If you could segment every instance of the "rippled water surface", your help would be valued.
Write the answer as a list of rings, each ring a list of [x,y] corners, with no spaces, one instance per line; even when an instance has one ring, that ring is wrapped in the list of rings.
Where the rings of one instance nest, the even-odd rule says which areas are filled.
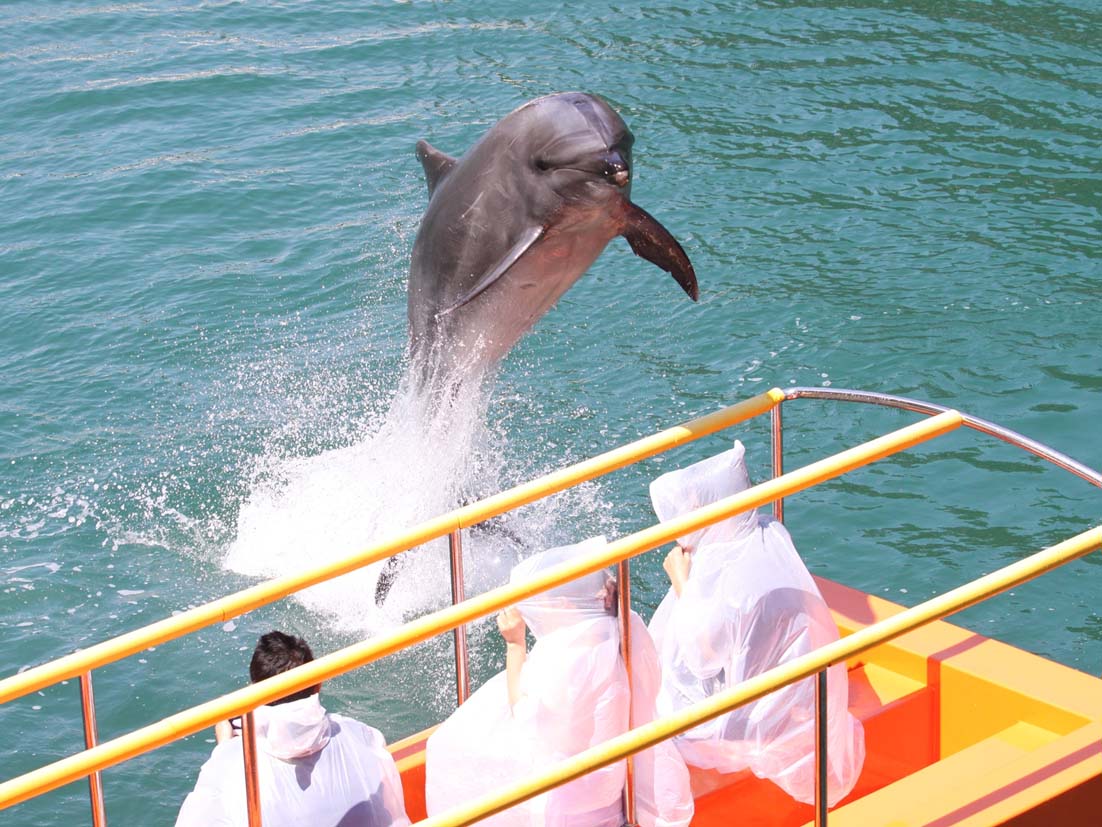
[[[0,18],[0,677],[278,574],[344,554],[446,502],[450,482],[487,492],[777,385],[852,387],[920,397],[992,419],[1102,468],[1098,302],[1102,295],[1102,9],[1092,0],[964,0],[567,4],[503,2],[5,2]],[[393,405],[404,366],[406,269],[427,191],[412,146],[421,136],[457,155],[505,113],[534,96],[570,88],[603,94],[636,134],[634,199],[682,240],[702,283],[698,305],[618,239],[507,360],[485,411],[472,407],[459,452],[428,451],[409,438]],[[910,605],[1099,522],[1099,490],[989,439],[967,432],[790,499],[786,519],[811,570]],[[111,738],[240,685],[256,636],[274,626],[302,633],[326,653],[444,600],[436,550],[422,554],[384,613],[365,603],[363,582],[345,580],[303,602],[286,601],[96,671],[101,737]],[[657,472],[726,447],[728,434],[523,512],[498,535],[471,538],[473,589],[495,584],[525,550],[601,532],[613,538],[649,524],[645,482]],[[960,616],[962,623],[1093,673],[1102,672],[1098,555]],[[368,719],[393,739],[414,732],[450,710],[450,645],[444,640],[337,680],[324,691],[332,707]],[[170,824],[211,745],[205,733],[104,774],[111,824]],[[42,765],[80,745],[76,684],[71,682],[0,707],[0,781]],[[909,415],[800,401],[786,407],[788,468],[914,420]],[[3,824],[68,825],[88,818],[83,784],[4,812]],[[657,551],[635,566],[635,595],[647,615],[662,587]],[[484,623],[472,636],[478,675],[498,669],[500,651]],[[767,473],[767,426],[740,428],[758,477]]]

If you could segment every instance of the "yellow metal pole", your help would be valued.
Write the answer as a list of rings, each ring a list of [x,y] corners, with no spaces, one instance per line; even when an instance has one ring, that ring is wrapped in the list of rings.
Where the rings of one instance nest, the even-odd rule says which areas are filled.
[[[262,583],[0,681],[0,704],[86,672],[215,623],[219,624],[323,581],[328,580],[506,512],[662,452],[752,418],[770,410],[784,399],[783,391],[774,389],[726,408],[673,427],[430,520],[403,533],[336,562]]]
[[[1102,547],[1102,525],[979,579],[909,609],[757,676],[712,697],[657,721],[642,726],[587,750],[515,785],[505,791],[487,795],[416,823],[416,827],[463,827],[623,758],[627,755],[652,746],[739,706],[758,699],[784,686],[806,678],[836,663],[842,662],[925,624],[964,609],[998,593],[1005,591]]]
[[[0,784],[0,810],[213,725],[219,721],[319,683],[501,609],[533,595],[604,568],[710,524],[812,486],[959,427],[962,415],[950,410],[796,470],[688,514],[609,543],[601,553],[585,559],[562,564],[531,580],[495,588],[456,606],[448,607],[410,622],[391,633],[356,644],[317,659],[309,663],[172,716],[116,739]]]

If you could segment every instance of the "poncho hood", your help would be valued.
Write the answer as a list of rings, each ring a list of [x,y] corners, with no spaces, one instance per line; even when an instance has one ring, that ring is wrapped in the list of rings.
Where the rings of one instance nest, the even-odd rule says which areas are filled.
[[[745,449],[741,441],[735,440],[733,448],[687,467],[666,473],[653,480],[650,485],[650,495],[655,512],[661,522],[665,522],[749,489],[752,485],[745,463]],[[687,550],[696,551],[708,544],[730,541],[744,537],[758,526],[758,510],[752,509],[677,538],[680,545]]]
[[[262,706],[256,709],[254,715],[256,722],[259,748],[271,755],[282,760],[290,760],[312,754],[326,746],[330,738],[330,721],[327,713],[320,703],[319,693],[315,693],[307,698],[278,705]]]
[[[601,570],[520,601],[517,608],[537,641],[553,632],[574,626],[584,621],[606,619],[612,616],[615,609],[605,605],[612,578],[607,571]],[[514,584],[534,578],[561,564],[600,552],[606,544],[605,536],[598,536],[573,545],[554,548],[528,558],[517,565],[511,572],[510,582]]]

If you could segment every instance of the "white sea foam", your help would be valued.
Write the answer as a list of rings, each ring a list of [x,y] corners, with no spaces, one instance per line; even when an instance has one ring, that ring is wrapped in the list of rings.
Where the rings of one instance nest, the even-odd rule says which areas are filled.
[[[223,562],[227,568],[250,576],[271,577],[293,573],[350,556],[474,498],[496,492],[502,486],[505,436],[486,426],[486,400],[481,391],[463,387],[443,403],[406,387],[399,392],[378,430],[357,443],[305,458],[266,458],[258,467],[251,490],[239,513],[236,536]],[[375,604],[376,586],[386,563],[376,563],[305,591],[298,597],[307,607],[324,615],[339,629],[371,632],[390,627],[415,613],[438,607],[450,599],[448,544],[444,537],[403,555],[395,580],[381,607]],[[550,530],[555,506],[542,506],[481,531],[465,532],[463,546],[468,594],[474,594],[504,582],[512,565],[527,551],[542,545]]]
[[[20,572],[38,568],[45,568],[49,574],[56,574],[60,569],[62,564],[55,562],[40,562],[12,567],[4,569],[4,573],[11,575]],[[18,578],[13,578],[13,581]]]

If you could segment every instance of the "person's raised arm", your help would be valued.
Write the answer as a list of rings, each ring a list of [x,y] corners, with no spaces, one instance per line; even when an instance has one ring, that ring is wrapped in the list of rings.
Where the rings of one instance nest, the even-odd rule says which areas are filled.
[[[510,707],[514,707],[520,696],[520,673],[526,657],[525,624],[518,610],[512,607],[503,610],[497,617],[497,622],[499,630],[506,643],[506,677]]]
[[[237,735],[236,730],[231,720],[219,721],[215,726],[215,733],[216,743],[219,744]]]

